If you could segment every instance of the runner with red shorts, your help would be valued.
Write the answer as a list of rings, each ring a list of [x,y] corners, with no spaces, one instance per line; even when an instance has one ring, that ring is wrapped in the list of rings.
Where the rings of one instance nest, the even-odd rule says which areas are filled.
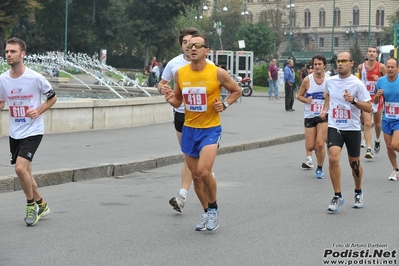
[[[358,66],[359,73],[359,77],[366,87],[372,99],[372,103],[375,95],[375,89],[377,81],[380,77],[385,75],[387,73],[385,65],[379,62],[377,62],[378,52],[376,47],[370,46],[367,52],[367,56],[368,60]],[[382,96],[378,104],[373,104],[373,113],[366,113],[362,112],[362,120],[364,128],[364,138],[367,149],[366,151],[365,158],[369,159],[373,159],[373,152],[371,147],[372,134],[371,129],[372,121],[372,117],[373,117],[376,136],[375,137],[374,150],[375,154],[378,154],[380,150],[381,121],[382,116],[383,100]]]

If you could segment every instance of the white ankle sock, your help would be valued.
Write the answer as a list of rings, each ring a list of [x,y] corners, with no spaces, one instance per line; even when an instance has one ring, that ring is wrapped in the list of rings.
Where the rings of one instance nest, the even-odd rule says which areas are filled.
[[[180,195],[184,196],[184,198],[187,198],[188,192],[186,189],[181,188],[179,192]]]

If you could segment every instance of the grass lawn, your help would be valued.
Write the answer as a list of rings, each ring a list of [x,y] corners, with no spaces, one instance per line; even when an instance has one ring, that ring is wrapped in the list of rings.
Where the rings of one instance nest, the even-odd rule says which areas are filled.
[[[268,89],[268,87],[258,86],[253,86],[253,90],[259,92],[268,92],[269,87]]]

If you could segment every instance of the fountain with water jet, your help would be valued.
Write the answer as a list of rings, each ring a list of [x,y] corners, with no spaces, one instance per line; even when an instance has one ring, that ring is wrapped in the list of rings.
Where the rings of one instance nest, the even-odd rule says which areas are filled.
[[[112,79],[105,79],[104,77],[106,72],[113,73],[132,83],[134,87],[151,98],[151,94],[147,92],[144,88],[139,85],[138,80],[133,80],[123,73],[109,65],[102,64],[98,59],[89,57],[88,54],[68,52],[65,60],[64,53],[54,51],[56,52],[48,52],[45,54],[38,55],[34,54],[27,55],[25,58],[25,64],[38,72],[44,72],[49,74],[50,78],[49,80],[55,82],[56,78],[52,77],[53,69],[57,69],[60,73],[65,73],[75,80],[77,80],[81,86],[88,89],[94,93],[97,91],[101,91],[105,88],[107,89],[119,98],[133,97],[133,94]],[[90,85],[75,75],[70,73],[70,69],[77,70],[97,81],[102,86],[96,86]],[[6,71],[9,67],[4,59],[0,57],[0,74]],[[70,86],[63,86],[63,90],[66,87],[79,89],[79,86],[72,85]],[[124,97],[116,89],[121,89],[126,96]],[[102,72],[102,76],[98,74]]]

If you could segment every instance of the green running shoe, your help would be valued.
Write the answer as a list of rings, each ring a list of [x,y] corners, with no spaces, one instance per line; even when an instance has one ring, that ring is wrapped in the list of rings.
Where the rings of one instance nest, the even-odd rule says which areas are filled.
[[[27,226],[32,226],[36,224],[40,218],[38,214],[39,208],[37,204],[35,202],[34,204],[28,205],[26,207],[26,213],[25,222]]]
[[[41,218],[48,215],[51,211],[49,207],[48,208],[48,204],[44,201],[42,203],[38,205],[39,209],[38,214],[39,218]]]

